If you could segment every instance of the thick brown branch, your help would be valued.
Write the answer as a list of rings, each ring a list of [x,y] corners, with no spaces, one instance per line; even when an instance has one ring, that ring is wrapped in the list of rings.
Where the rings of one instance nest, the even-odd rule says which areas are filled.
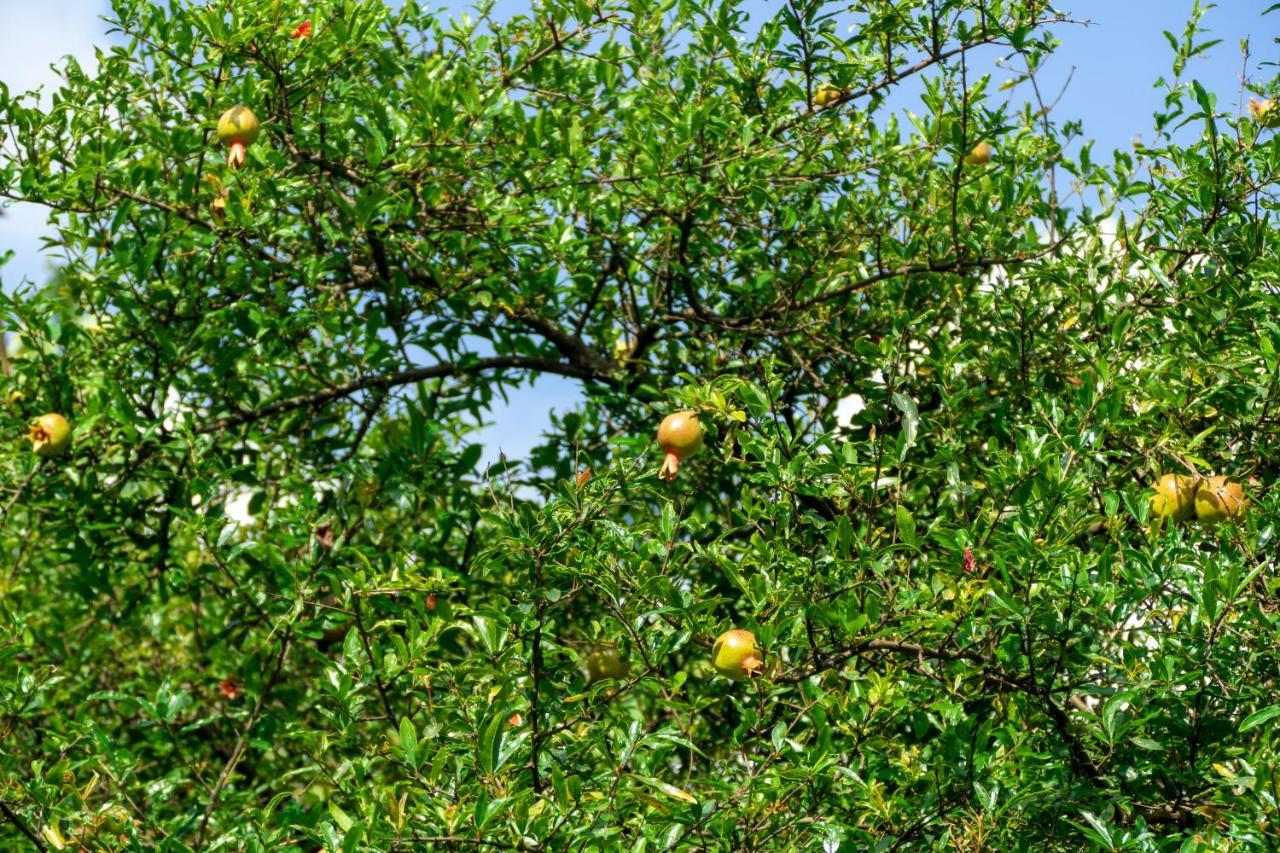
[[[578,335],[566,331],[557,324],[529,309],[525,308],[511,313],[513,317],[527,327],[536,332],[554,346],[571,364],[595,374],[606,375],[613,373],[618,369],[618,365],[585,343]]]
[[[467,363],[445,363],[408,369],[394,373],[365,376],[350,382],[283,399],[254,410],[240,412],[213,422],[197,431],[204,433],[221,431],[301,408],[321,406],[366,390],[385,390],[404,385],[437,378],[468,375],[494,370],[513,369],[558,375],[585,380],[604,381],[608,378],[594,371],[553,359],[536,357],[498,356],[478,359]]]

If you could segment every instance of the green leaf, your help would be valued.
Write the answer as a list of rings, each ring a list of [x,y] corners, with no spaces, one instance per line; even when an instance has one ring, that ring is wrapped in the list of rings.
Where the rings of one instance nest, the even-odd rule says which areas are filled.
[[[344,832],[349,831],[355,822],[342,810],[334,799],[329,799],[327,806],[330,815],[338,825]]]
[[[1246,717],[1241,723],[1238,730],[1241,732],[1249,731],[1277,717],[1280,717],[1280,704],[1276,704],[1255,712]]]
[[[895,515],[897,528],[900,539],[906,544],[913,547],[917,544],[915,520],[911,514],[906,508],[900,504],[895,507]]]
[[[418,765],[417,749],[418,745],[416,729],[408,717],[402,717],[399,728],[400,746],[404,754],[406,763],[412,768],[416,770]]]
[[[504,711],[500,712],[487,718],[480,730],[477,745],[477,765],[480,771],[488,776],[496,772],[498,765],[498,757],[503,737],[503,730],[509,714]]]
[[[920,420],[916,404],[911,398],[899,392],[893,392],[892,397],[893,404],[902,413],[903,437],[900,460],[905,459],[906,452],[912,448],[916,442]]]

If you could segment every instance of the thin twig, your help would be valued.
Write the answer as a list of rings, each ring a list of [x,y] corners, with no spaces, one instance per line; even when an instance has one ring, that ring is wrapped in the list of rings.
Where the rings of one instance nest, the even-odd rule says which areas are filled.
[[[47,849],[41,840],[26,824],[1,798],[0,801],[0,812],[8,820],[24,835],[31,841],[35,848],[43,853]]]

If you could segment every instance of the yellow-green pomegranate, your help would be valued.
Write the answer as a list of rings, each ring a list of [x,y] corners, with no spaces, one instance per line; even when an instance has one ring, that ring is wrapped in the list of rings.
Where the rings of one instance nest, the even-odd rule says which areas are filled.
[[[756,641],[753,633],[746,630],[734,629],[725,632],[715,642],[712,649],[712,664],[719,673],[733,680],[743,680],[759,675],[764,666],[763,653]]]
[[[814,103],[820,108],[824,108],[844,98],[845,94],[843,90],[831,84],[823,84],[816,89],[813,96]]]
[[[668,415],[662,422],[659,428],[657,438],[660,447],[665,455],[664,461],[659,473],[660,478],[669,481],[674,480],[677,475],[680,462],[696,453],[703,446],[703,429],[695,411],[684,411]]]
[[[1170,519],[1177,522],[1186,521],[1195,515],[1196,480],[1192,477],[1186,475],[1164,474],[1153,486],[1153,493],[1151,497],[1151,510],[1160,519]]]
[[[1208,477],[1201,482],[1195,494],[1194,505],[1196,516],[1202,524],[1215,525],[1227,520],[1238,521],[1243,517],[1249,503],[1240,484],[1229,480],[1223,476]]]
[[[32,444],[33,452],[40,457],[47,458],[58,456],[66,451],[71,442],[71,429],[69,423],[62,415],[55,413],[47,413],[34,420],[28,434],[28,439]]]
[[[993,147],[987,141],[981,141],[964,158],[965,165],[975,166],[986,165],[991,161],[994,151]]]
[[[629,664],[621,659],[617,647],[611,644],[602,644],[592,647],[584,659],[585,668],[589,684],[606,679],[620,680],[626,678],[629,672]]]
[[[242,105],[238,105],[226,111],[219,119],[216,132],[218,141],[223,144],[229,146],[228,165],[237,169],[243,167],[246,161],[246,148],[257,140],[260,130],[260,124],[253,111]]]

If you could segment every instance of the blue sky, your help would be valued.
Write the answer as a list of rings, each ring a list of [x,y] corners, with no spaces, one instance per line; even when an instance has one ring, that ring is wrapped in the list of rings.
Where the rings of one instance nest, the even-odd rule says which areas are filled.
[[[1071,78],[1054,114],[1060,119],[1077,118],[1083,122],[1086,137],[1097,140],[1095,158],[1115,148],[1128,148],[1137,137],[1150,135],[1151,115],[1161,104],[1162,93],[1152,86],[1159,77],[1170,75],[1171,52],[1161,30],[1180,35],[1193,0],[1062,0],[1058,5],[1089,26],[1061,26],[1056,32],[1064,44],[1053,59],[1042,82],[1047,93],[1055,93]],[[0,79],[14,92],[55,84],[49,65],[68,53],[77,57],[86,67],[92,67],[93,46],[108,41],[101,18],[109,9],[106,0],[0,0]],[[1280,31],[1280,13],[1261,15],[1275,0],[1224,0],[1204,18],[1204,26],[1223,42],[1195,60],[1186,73],[1218,95],[1220,110],[1235,111],[1239,103],[1241,71],[1240,39],[1249,37],[1253,50],[1249,73],[1265,79],[1272,69],[1259,68],[1259,63],[1280,61],[1274,35]],[[548,422],[547,412],[571,407],[579,400],[576,384],[561,379],[545,379],[512,395],[509,405],[492,413],[492,424],[482,432],[488,462],[501,450],[512,459],[523,459]],[[0,220],[0,257],[12,250],[13,258],[0,269],[0,280],[8,291],[24,280],[42,281],[48,277],[48,260],[40,252],[45,220],[43,212],[26,205],[8,209]],[[502,0],[500,10],[523,9],[521,0]],[[749,1],[747,9],[765,11],[777,4]],[[439,5],[462,10],[463,4],[451,1]]]

